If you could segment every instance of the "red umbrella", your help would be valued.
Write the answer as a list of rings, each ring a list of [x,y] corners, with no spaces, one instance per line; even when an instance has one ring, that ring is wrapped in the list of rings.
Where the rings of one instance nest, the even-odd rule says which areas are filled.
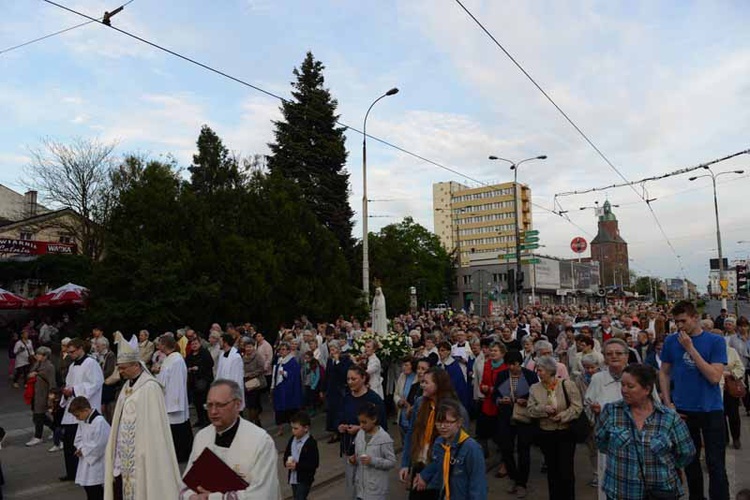
[[[38,307],[50,307],[74,305],[84,305],[86,301],[89,290],[84,287],[70,283],[53,290],[37,298],[35,302]]]
[[[18,309],[30,306],[32,301],[20,296],[0,288],[0,309]]]

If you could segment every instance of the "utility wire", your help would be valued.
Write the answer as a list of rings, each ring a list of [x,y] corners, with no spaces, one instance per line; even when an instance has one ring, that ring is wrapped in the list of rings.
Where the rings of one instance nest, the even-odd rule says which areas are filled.
[[[285,103],[292,103],[289,100],[279,95],[201,62],[143,38],[139,36],[112,25],[105,24],[100,20],[51,0],[42,0],[45,2],[56,7],[87,19],[90,22],[98,23],[145,44],[211,72]],[[481,181],[455,169],[449,167],[440,163],[373,135],[365,134],[368,138],[415,158],[466,179],[484,186],[490,185],[488,183]],[[532,202],[532,205],[536,207],[561,217],[582,231],[588,233],[579,226],[562,214]],[[336,123],[360,135],[365,135],[362,131],[336,119]]]
[[[0,51],[0,55],[11,52],[12,51],[52,37],[66,33],[90,24],[96,22],[101,22],[103,18],[92,19],[82,23],[60,30],[26,42],[1,50]],[[120,7],[123,8],[133,2],[135,0],[130,0]]]
[[[610,167],[626,183],[630,182],[619,170],[585,133],[554,100],[517,60],[492,34],[474,15],[460,0],[454,0],[493,42],[513,63],[529,80],[556,109],[565,119],[583,138]],[[637,195],[642,198],[641,194],[633,188]]]
[[[291,103],[286,98],[220,70],[189,57],[174,51],[136,35],[114,26],[109,25],[108,27],[136,40],[214,73],[266,95],[286,103]],[[482,182],[468,175],[418,154],[378,137],[367,134],[368,138],[425,162],[452,173],[468,180],[482,184]],[[103,23],[99,20],[51,0],[43,0],[45,2],[67,11],[88,19],[93,22]],[[337,119],[336,123],[360,135],[364,135],[362,131]]]
[[[665,232],[658,218],[652,208],[646,196],[639,192],[635,187],[609,159],[601,150],[583,131],[555,101],[517,60],[494,36],[460,0],[454,0],[476,24],[513,63],[528,79],[557,110],[565,119],[608,165],[636,194],[641,199],[647,204],[650,212],[657,224],[668,245],[672,250],[682,268],[681,258],[676,252],[671,242]]]

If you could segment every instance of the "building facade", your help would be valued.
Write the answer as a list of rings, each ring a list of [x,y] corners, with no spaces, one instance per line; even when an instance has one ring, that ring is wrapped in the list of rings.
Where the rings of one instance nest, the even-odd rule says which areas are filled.
[[[610,203],[606,200],[598,219],[598,233],[591,243],[591,260],[599,263],[600,273],[600,281],[602,286],[612,288],[621,288],[629,286],[630,282],[628,250],[627,243],[620,235],[618,222]]]
[[[515,185],[511,182],[476,188],[472,188],[456,182],[442,182],[433,184],[433,207],[434,229],[445,249],[456,254],[460,267],[469,267],[472,255],[477,256],[497,258],[501,254],[515,252],[515,234],[517,222],[521,232],[532,229],[531,192],[529,187],[521,184]],[[518,196],[518,212],[514,213],[514,188]]]

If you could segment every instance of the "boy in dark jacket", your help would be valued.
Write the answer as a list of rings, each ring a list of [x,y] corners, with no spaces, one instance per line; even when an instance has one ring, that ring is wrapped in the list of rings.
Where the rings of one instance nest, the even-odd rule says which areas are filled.
[[[288,471],[288,480],[292,488],[294,500],[307,500],[319,462],[319,454],[316,440],[308,433],[311,423],[310,416],[304,412],[299,412],[291,418],[292,436],[287,445],[283,457],[285,466]]]

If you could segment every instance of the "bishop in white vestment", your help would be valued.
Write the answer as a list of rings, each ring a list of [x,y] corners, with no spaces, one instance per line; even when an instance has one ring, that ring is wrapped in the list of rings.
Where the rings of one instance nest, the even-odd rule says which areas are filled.
[[[126,342],[119,347],[117,362],[121,378],[126,381],[121,390],[114,413],[111,432],[105,455],[105,500],[114,500],[116,489],[122,493],[123,500],[164,500],[178,498],[180,489],[181,478],[171,437],[165,404],[163,388],[139,361],[139,353]]]

